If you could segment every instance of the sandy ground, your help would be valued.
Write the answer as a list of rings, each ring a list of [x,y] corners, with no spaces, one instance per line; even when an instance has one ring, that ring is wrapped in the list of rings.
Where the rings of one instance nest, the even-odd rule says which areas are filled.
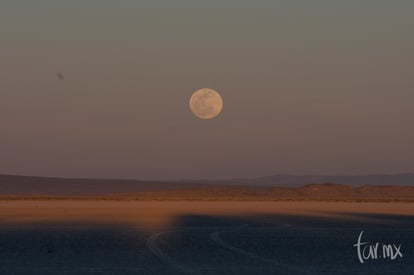
[[[282,214],[289,215],[324,216],[341,218],[358,218],[357,214],[376,215],[414,215],[414,203],[366,203],[332,202],[191,202],[180,202],[174,201],[168,202],[146,201],[142,202],[134,201],[17,201],[0,201],[0,222],[17,223],[35,223],[52,221],[54,223],[63,222],[118,223],[134,225],[149,229],[164,226],[174,227],[175,220],[184,215],[228,216],[239,217]]]
[[[414,274],[414,203],[356,203],[334,202],[185,202],[89,201],[0,201],[0,274]],[[395,260],[383,259],[370,260],[362,264],[358,261],[356,248],[353,246],[364,229],[366,241],[401,244],[403,257]]]

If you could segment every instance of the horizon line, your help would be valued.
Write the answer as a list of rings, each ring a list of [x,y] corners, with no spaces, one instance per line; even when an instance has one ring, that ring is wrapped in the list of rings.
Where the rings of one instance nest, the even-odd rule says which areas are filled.
[[[202,179],[142,179],[138,178],[106,177],[102,177],[94,176],[90,177],[66,176],[56,176],[34,175],[6,173],[0,173],[0,177],[19,177],[34,178],[57,179],[80,180],[103,180],[107,181],[110,180],[131,181],[154,182],[194,182],[207,181],[211,182],[218,181],[237,181],[256,180],[260,180],[269,179],[273,177],[281,176],[294,177],[359,177],[382,176],[398,176],[407,175],[414,176],[414,172],[402,172],[400,173],[380,173],[358,174],[330,174],[332,175],[324,174],[296,174],[286,173],[274,174],[266,176],[248,177],[218,178],[214,179],[210,178]]]

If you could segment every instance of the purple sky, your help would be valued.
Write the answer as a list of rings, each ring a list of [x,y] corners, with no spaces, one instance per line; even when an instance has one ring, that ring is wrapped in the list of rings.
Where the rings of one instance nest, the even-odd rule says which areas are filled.
[[[250,177],[281,173],[304,174],[357,174],[414,172],[414,1],[357,0],[341,1],[217,1],[156,1],[7,0],[0,3],[0,173],[55,176],[161,179]],[[205,86],[220,92],[224,100],[223,113],[215,119],[207,121],[198,119],[189,111],[188,102],[192,92]],[[64,79],[59,79],[58,72],[63,73]]]

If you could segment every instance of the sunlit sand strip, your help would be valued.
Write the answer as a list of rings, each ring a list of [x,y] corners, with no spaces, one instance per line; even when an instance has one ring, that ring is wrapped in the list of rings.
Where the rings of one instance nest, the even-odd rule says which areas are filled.
[[[127,225],[149,232],[164,230],[175,230],[180,217],[196,215],[216,217],[240,217],[244,219],[248,218],[254,220],[256,216],[263,222],[262,215],[266,215],[313,216],[330,218],[359,219],[369,220],[376,216],[358,215],[354,214],[406,215],[414,215],[414,204],[406,203],[355,203],[333,202],[236,202],[162,201],[146,202],[132,201],[128,202],[98,201],[0,201],[0,223],[7,224],[36,223],[73,223]],[[271,224],[274,220],[270,219],[265,222]]]

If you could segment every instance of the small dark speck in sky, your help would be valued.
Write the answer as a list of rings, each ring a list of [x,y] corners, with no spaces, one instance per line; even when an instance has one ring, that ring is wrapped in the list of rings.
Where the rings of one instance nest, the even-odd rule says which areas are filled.
[[[64,75],[60,72],[57,73],[57,78],[60,80],[64,80]]]

